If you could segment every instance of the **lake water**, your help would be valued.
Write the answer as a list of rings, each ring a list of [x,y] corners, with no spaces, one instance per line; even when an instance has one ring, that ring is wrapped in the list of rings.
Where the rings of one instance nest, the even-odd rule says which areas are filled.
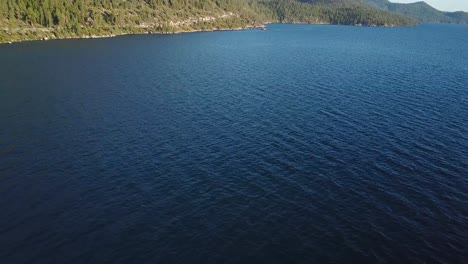
[[[426,25],[402,28],[376,28],[314,25],[270,25],[267,31],[244,31],[132,36],[90,40],[66,40],[0,45],[0,260],[4,263],[232,263],[419,262],[463,263],[468,257],[468,25]]]

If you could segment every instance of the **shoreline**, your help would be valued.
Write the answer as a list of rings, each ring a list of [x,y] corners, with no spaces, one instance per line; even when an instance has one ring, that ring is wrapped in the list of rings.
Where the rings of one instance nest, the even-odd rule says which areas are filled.
[[[49,38],[47,37],[34,39],[36,38],[18,40],[0,41],[0,45],[11,44],[25,42],[44,41],[55,40],[92,39],[108,38],[112,38],[120,36],[133,35],[168,35],[188,33],[205,32],[228,31],[254,30],[266,30],[267,26],[265,26],[272,23],[268,22],[260,25],[251,25],[243,27],[233,28],[223,28],[203,29],[181,30],[177,30],[169,32],[153,32],[149,31],[135,32],[129,32],[115,33],[103,35],[84,35],[80,36],[58,37],[59,38],[53,37]]]
[[[133,35],[168,35],[190,33],[205,32],[228,31],[255,30],[267,30],[267,25],[272,24],[289,24],[312,25],[334,25],[343,26],[366,27],[382,27],[389,28],[400,27],[417,26],[420,24],[412,25],[366,25],[358,24],[350,25],[342,24],[320,23],[291,22],[283,22],[275,21],[273,22],[266,22],[262,24],[256,25],[249,25],[244,27],[232,28],[223,28],[203,29],[181,30],[177,30],[169,32],[153,32],[149,31],[135,32],[129,32],[115,33],[103,35],[84,35],[80,36],[58,37],[51,37],[35,38],[18,40],[0,41],[0,45],[12,44],[16,43],[27,42],[41,41],[58,40],[89,39],[112,38],[120,36]]]

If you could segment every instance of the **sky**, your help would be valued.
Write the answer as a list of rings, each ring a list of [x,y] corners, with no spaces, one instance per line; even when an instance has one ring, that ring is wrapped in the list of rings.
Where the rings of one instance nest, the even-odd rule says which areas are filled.
[[[443,11],[467,11],[468,13],[468,0],[424,0],[425,2],[429,4],[435,8],[440,10]],[[420,1],[418,0],[390,0],[391,2],[400,3],[410,3]]]

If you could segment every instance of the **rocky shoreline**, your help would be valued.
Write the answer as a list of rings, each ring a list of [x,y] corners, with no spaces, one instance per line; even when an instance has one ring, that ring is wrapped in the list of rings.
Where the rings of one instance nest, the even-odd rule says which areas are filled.
[[[266,30],[268,24],[274,23],[289,24],[321,25],[332,25],[334,24],[318,22],[320,23],[286,22],[273,21],[275,22],[266,22],[262,24],[256,25],[248,25],[243,27],[231,28],[216,28],[206,29],[176,30],[168,32],[154,31],[146,30],[148,31],[134,32],[126,32],[116,33],[101,35],[86,35],[76,36],[56,37],[52,32],[52,36],[43,37],[35,38],[29,38],[18,40],[0,41],[0,45],[3,44],[10,44],[22,42],[37,41],[57,40],[64,39],[87,39],[110,38],[119,36],[130,35],[155,34],[167,35],[187,33],[202,32],[227,31],[252,30]],[[369,25],[357,24],[355,25],[351,25],[349,26],[368,27],[398,27],[395,25]],[[37,30],[46,31],[51,29],[42,28]]]
[[[270,23],[266,23],[259,25],[249,25],[244,27],[232,28],[221,28],[203,29],[181,30],[176,30],[168,32],[150,31],[136,32],[138,33],[132,32],[126,32],[109,34],[101,35],[89,35],[73,36],[61,37],[49,36],[45,37],[24,39],[18,40],[0,41],[0,44],[10,44],[22,42],[37,41],[59,40],[64,39],[89,39],[110,38],[120,36],[129,35],[156,34],[166,35],[187,33],[202,32],[227,31],[252,30],[257,29],[262,30],[266,30],[266,25]]]

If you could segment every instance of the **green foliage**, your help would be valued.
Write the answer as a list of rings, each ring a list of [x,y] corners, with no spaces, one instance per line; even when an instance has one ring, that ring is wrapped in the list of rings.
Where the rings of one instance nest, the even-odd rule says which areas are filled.
[[[383,10],[408,16],[418,20],[420,22],[443,23],[468,23],[468,13],[464,12],[443,12],[436,9],[426,3],[421,1],[413,3],[405,4],[397,3],[393,3],[387,0],[364,0],[369,4],[373,6],[377,7]]]
[[[298,22],[307,23],[323,23],[349,25],[382,26],[387,26],[410,25],[415,24],[414,20],[410,18],[380,10],[364,5],[360,4],[359,0],[353,2],[342,0],[310,0],[304,3],[291,0],[279,0],[275,1],[266,1],[262,3],[269,6],[277,15],[278,21],[292,23]],[[340,1],[346,2],[346,4],[340,4]],[[324,4],[329,1],[333,4]]]
[[[376,25],[412,25],[415,21],[405,17],[362,5],[361,0],[312,0],[301,2],[294,0],[0,0],[0,34],[0,38],[13,40],[47,38],[80,37],[126,33],[165,32],[241,28],[260,25],[266,22],[289,22]]]

